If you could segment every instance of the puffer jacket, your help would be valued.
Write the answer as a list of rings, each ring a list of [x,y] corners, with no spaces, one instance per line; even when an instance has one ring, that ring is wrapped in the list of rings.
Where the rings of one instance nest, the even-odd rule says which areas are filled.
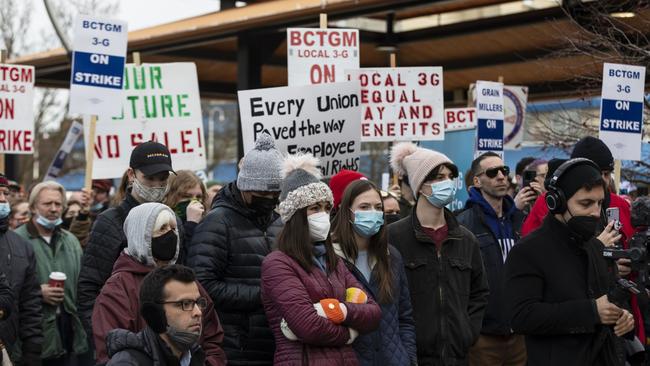
[[[123,228],[123,224],[131,209],[141,204],[128,191],[123,201],[116,207],[110,208],[98,216],[93,225],[82,257],[81,270],[79,278],[77,308],[84,328],[88,334],[92,334],[91,320],[94,303],[102,287],[111,275],[115,263],[123,249],[127,247],[127,240]],[[179,255],[178,263],[184,264],[184,231],[177,217],[180,239],[181,251]]]
[[[4,320],[10,316],[13,309],[14,298],[14,294],[12,289],[8,282],[5,274],[0,270],[0,310],[3,312],[0,316],[0,320]]]
[[[389,242],[399,250],[403,258],[410,291],[416,330],[416,342],[419,365],[464,365],[468,363],[467,352],[478,338],[489,293],[487,277],[482,260],[478,242],[471,232],[459,224],[451,212],[445,208],[444,215],[448,228],[448,237],[442,244],[439,255],[432,239],[424,232],[415,212],[418,206],[414,206],[411,215],[389,226]]]
[[[108,333],[107,340],[107,344],[110,360],[107,366],[175,366],[180,365],[180,361],[172,355],[171,351],[161,338],[147,326],[143,331],[136,333],[122,329],[115,329]],[[203,366],[205,361],[205,355],[200,346],[195,345],[190,349],[191,357],[189,366]]]
[[[140,314],[140,307],[138,296],[141,284],[145,276],[155,268],[155,261],[151,253],[151,237],[157,217],[162,210],[172,211],[166,206],[156,203],[145,203],[131,210],[123,226],[129,241],[128,246],[118,259],[114,267],[113,273],[102,289],[93,309],[93,336],[95,340],[97,363],[104,363],[108,361],[106,349],[106,336],[112,329],[125,329],[136,332],[144,329],[146,324]],[[203,348],[206,354],[206,364],[210,366],[220,366],[225,365],[225,355],[221,347],[223,339],[223,332],[212,301],[207,293],[199,284],[199,293],[208,299],[208,306],[203,312],[203,330],[199,343]],[[180,248],[177,243],[176,252],[177,257]],[[176,259],[172,259],[169,264],[174,264]]]
[[[276,350],[274,358],[274,365],[289,366],[354,366],[359,365],[355,352],[347,342],[351,339],[348,327],[357,330],[361,335],[376,330],[381,318],[381,309],[370,296],[367,304],[344,303],[347,309],[347,316],[343,324],[337,325],[330,320],[318,315],[313,305],[323,299],[334,298],[341,302],[345,301],[347,288],[354,287],[360,288],[360,284],[347,269],[342,260],[338,260],[336,269],[327,273],[315,266],[308,273],[296,261],[283,252],[275,251],[265,259],[262,268],[262,295],[264,306],[276,340]],[[281,320],[284,319],[299,341],[293,341],[285,337],[281,329]]]
[[[0,231],[0,267],[7,277],[8,282],[12,289],[14,297],[14,307],[10,316],[0,323],[0,341],[6,346],[11,358],[15,361],[22,360],[23,364],[28,366],[41,364],[40,357],[43,343],[42,320],[42,301],[40,285],[37,275],[35,255],[31,245],[24,239],[12,231],[6,231],[6,224]]]
[[[268,365],[272,363],[275,346],[262,304],[260,290],[261,265],[263,260],[271,251],[273,243],[282,226],[278,214],[274,212],[265,217],[260,217],[243,202],[241,194],[234,181],[222,189],[214,202],[210,212],[197,227],[188,250],[188,265],[196,271],[197,278],[211,296],[225,332],[223,347],[230,365]]]
[[[396,248],[390,245],[389,250],[390,263],[393,279],[392,302],[381,304],[382,316],[379,328],[375,331],[358,337],[352,345],[362,366],[400,366],[417,365],[415,330],[410,295],[402,258]],[[373,270],[369,282],[341,249],[339,245],[335,243],[334,247],[337,255],[342,258],[348,269],[363,286],[363,291],[377,300],[379,295],[379,284]]]

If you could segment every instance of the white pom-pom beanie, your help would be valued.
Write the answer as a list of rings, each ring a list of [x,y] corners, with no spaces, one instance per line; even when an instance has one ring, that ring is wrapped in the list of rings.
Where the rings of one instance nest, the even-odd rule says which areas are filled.
[[[415,195],[417,197],[424,181],[428,174],[440,165],[446,163],[454,165],[452,161],[445,155],[439,152],[419,147],[413,143],[405,142],[394,145],[391,151],[391,166],[396,173],[401,176],[407,175],[411,189]]]

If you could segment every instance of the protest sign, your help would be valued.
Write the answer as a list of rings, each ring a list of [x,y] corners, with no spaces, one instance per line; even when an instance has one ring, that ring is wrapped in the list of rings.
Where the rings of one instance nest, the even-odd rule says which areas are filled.
[[[503,83],[484,81],[477,81],[476,86],[477,94],[476,98],[477,120],[477,140],[475,157],[489,151],[493,151],[503,157],[503,138],[504,112]]]
[[[238,92],[244,149],[246,153],[253,149],[255,141],[262,132],[268,132],[276,142],[276,147],[283,153],[295,154],[300,152],[311,153],[320,159],[323,176],[328,178],[343,169],[357,170],[359,166],[360,146],[360,115],[359,84],[355,82],[340,83],[305,86],[272,88],[242,91]]]
[[[603,69],[602,97],[600,119],[599,138],[608,145],[615,159],[636,160],[641,160],[641,144],[643,125],[643,110],[645,74],[645,67],[605,63]]]
[[[67,158],[74,145],[83,132],[83,125],[75,120],[70,127],[62,144],[56,154],[48,169],[44,181],[53,180],[57,178],[63,168],[65,161]]]
[[[33,104],[35,75],[34,66],[28,66],[5,64],[0,64],[0,153],[21,154],[33,154],[34,124]]]
[[[410,67],[408,68],[384,68],[351,70],[347,72],[349,80],[357,80],[361,88],[361,141],[397,141],[404,140],[415,141],[444,140],[444,101],[442,71],[442,67]]]
[[[97,18],[81,14],[76,20],[74,26],[74,36],[72,62],[70,94],[70,105],[69,109],[71,113],[89,114],[109,117],[119,113],[123,99],[122,95],[123,77],[127,44],[127,22]]]
[[[359,68],[359,31],[355,29],[323,29],[301,28],[287,28],[287,52],[288,86],[296,86],[339,82],[346,81],[344,71]]]
[[[129,166],[130,154],[134,147],[143,142],[153,140],[166,145],[170,150],[173,168],[177,170],[186,169],[195,171],[205,169],[206,165],[202,118],[196,68],[193,63],[126,65],[124,72],[124,95],[121,103],[121,112],[110,118],[101,117],[97,120],[94,155],[93,179],[119,178]],[[89,131],[89,125],[85,123],[85,132]]]
[[[477,128],[476,109],[474,108],[450,108],[445,110],[445,133],[457,131],[470,130]]]
[[[525,132],[525,122],[528,92],[528,87],[522,86],[504,85],[503,89],[505,117],[504,124],[504,150],[517,150],[521,149]]]

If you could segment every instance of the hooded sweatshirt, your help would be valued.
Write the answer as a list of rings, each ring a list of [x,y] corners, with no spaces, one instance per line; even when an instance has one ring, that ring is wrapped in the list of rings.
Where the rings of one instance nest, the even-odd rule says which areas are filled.
[[[502,217],[499,218],[493,208],[485,199],[480,191],[473,186],[470,190],[470,196],[464,208],[469,209],[476,205],[480,208],[484,215],[485,222],[498,242],[501,249],[503,262],[505,262],[508,254],[514,245],[516,238],[516,234],[512,224],[514,215],[517,211],[514,201],[509,195],[503,197]]]
[[[124,225],[124,231],[128,241],[128,245],[121,254],[114,266],[112,274],[102,289],[93,308],[92,325],[98,363],[104,363],[108,361],[106,346],[106,337],[111,330],[120,328],[138,332],[145,328],[146,324],[140,313],[138,297],[141,283],[145,276],[155,268],[155,262],[152,255],[151,242],[156,220],[161,211],[174,212],[165,205],[158,203],[144,203],[132,209],[126,219]],[[205,290],[199,285],[200,294],[208,300],[208,306],[204,312],[203,319],[203,332],[199,341],[206,353],[206,365],[225,365],[225,356],[220,346],[223,339],[223,332],[214,308],[213,304]],[[180,246],[177,241],[176,255],[168,264],[174,264],[178,257]]]

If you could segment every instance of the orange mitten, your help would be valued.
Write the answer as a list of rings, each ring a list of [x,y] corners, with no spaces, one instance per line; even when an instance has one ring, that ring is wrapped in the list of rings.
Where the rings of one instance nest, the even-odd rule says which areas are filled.
[[[341,324],[345,319],[345,315],[341,309],[340,302],[336,299],[329,298],[327,299],[322,299],[319,303],[326,317],[336,324]]]
[[[359,304],[363,304],[367,303],[368,299],[367,294],[362,290],[358,288],[354,287],[349,287],[351,288],[346,289],[346,302]]]

